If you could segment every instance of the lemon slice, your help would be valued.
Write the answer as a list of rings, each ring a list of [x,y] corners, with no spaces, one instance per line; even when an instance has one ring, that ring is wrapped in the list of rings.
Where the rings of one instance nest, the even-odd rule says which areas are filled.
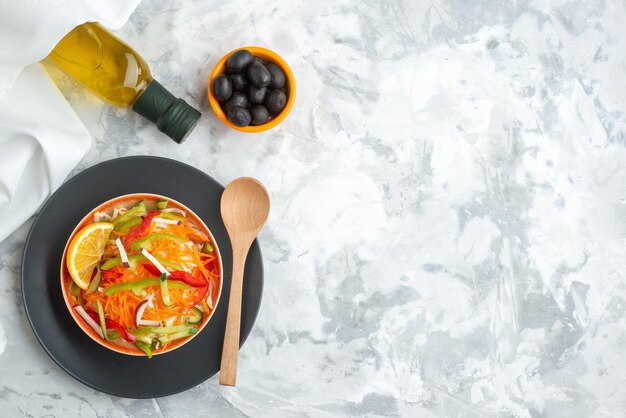
[[[70,243],[67,254],[66,262],[68,270],[73,280],[77,286],[84,290],[88,287],[95,267],[102,257],[107,240],[114,227],[113,223],[103,222],[97,222],[89,225],[80,230],[74,237]]]

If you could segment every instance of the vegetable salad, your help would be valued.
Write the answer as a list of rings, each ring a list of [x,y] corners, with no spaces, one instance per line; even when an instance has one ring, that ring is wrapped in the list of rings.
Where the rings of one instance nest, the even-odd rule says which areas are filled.
[[[170,201],[145,199],[138,202],[120,202],[106,210],[95,213],[93,222],[107,222],[113,225],[113,229],[105,244],[103,254],[86,289],[81,289],[72,281],[69,290],[75,310],[102,339],[121,346],[133,345],[148,356],[165,350],[172,344],[195,334],[214,309],[218,299],[221,285],[220,262],[214,243],[190,215]]]

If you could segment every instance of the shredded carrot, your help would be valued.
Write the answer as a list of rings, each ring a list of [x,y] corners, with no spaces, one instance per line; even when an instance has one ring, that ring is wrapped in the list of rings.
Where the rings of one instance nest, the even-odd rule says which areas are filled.
[[[175,255],[178,265],[182,266],[186,263],[182,263],[184,262],[182,261],[180,256],[180,252],[176,252]]]
[[[104,308],[105,312],[109,309],[109,305],[110,305],[112,299],[111,298],[107,298],[107,300],[106,300]]]
[[[208,272],[206,268],[204,266],[198,254],[198,251],[194,249],[192,252],[193,257],[197,267],[205,278],[207,281],[208,279]]]
[[[181,299],[176,293],[172,292],[170,294],[170,298],[175,302],[177,306],[184,306],[184,302]]]

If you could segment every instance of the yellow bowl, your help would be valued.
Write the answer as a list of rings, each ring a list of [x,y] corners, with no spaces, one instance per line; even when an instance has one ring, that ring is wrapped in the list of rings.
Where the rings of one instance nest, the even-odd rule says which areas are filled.
[[[265,48],[254,46],[248,46],[233,50],[221,58],[214,67],[210,75],[208,82],[208,96],[211,107],[218,118],[225,124],[234,129],[244,132],[253,133],[265,131],[274,127],[283,121],[292,109],[295,100],[296,90],[295,78],[292,71],[284,59],[274,52]],[[219,102],[214,96],[211,90],[212,83],[215,77],[224,73],[227,59],[235,52],[243,49],[249,50],[253,56],[275,64],[284,72],[286,79],[287,102],[283,110],[276,116],[266,123],[261,125],[240,127],[230,122],[226,116]]]

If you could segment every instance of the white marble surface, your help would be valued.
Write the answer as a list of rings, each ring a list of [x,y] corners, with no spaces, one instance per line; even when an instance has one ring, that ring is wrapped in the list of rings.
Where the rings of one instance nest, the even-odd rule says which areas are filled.
[[[313,2],[265,1],[145,1],[119,34],[143,54],[161,83],[199,107],[206,116],[185,144],[178,146],[130,111],[108,108],[58,74],[53,75],[94,137],[92,148],[76,171],[117,156],[146,154],[166,156],[193,164],[224,183],[244,174],[260,178],[268,187],[273,197],[273,213],[261,237],[266,264],[266,288],[258,322],[241,353],[238,389],[220,388],[215,377],[190,391],[154,401],[113,398],[85,387],[57,367],[38,344],[25,319],[19,282],[20,258],[30,221],[0,245],[0,417],[179,417],[484,416],[621,417],[626,409],[626,187],[626,53],[626,10],[624,1],[503,1],[419,0],[374,1],[320,0]],[[248,43],[267,46],[281,53],[295,70],[299,93],[291,116],[271,133],[249,136],[229,130],[212,115],[205,96],[207,74],[221,54]]]

